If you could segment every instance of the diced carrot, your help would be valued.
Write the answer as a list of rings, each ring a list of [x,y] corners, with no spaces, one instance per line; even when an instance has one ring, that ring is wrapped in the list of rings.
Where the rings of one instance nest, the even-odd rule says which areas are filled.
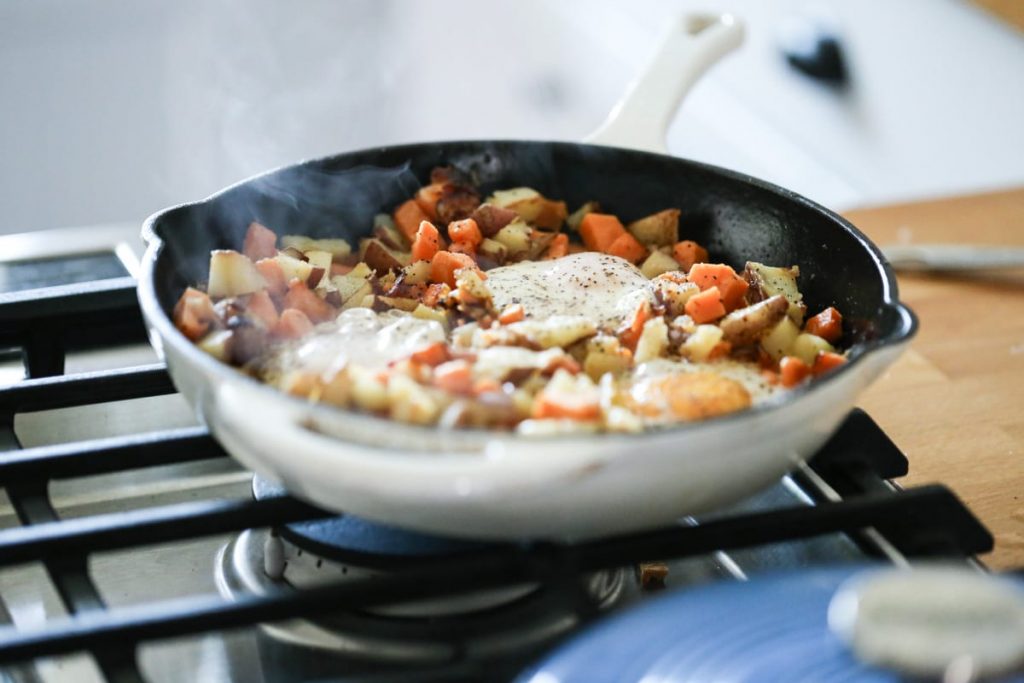
[[[305,313],[300,310],[293,308],[288,308],[283,310],[276,325],[271,329],[271,333],[275,336],[281,338],[297,338],[303,336],[313,329],[313,324]]]
[[[600,403],[598,397],[543,390],[535,398],[532,409],[532,418],[539,419],[561,418],[586,421],[599,418],[601,414]]]
[[[830,307],[808,319],[805,325],[805,331],[820,337],[833,344],[840,339],[842,335],[842,316],[838,310],[834,307]]]
[[[467,394],[473,390],[473,382],[470,364],[464,360],[452,360],[437,366],[434,371],[433,382],[438,388],[452,393]]]
[[[334,319],[337,315],[338,311],[308,288],[306,284],[294,278],[289,284],[288,291],[284,298],[283,308],[293,308],[301,311],[314,323],[323,322]]]
[[[209,296],[205,293],[189,286],[184,292],[175,306],[173,313],[173,319],[176,327],[190,340],[195,341],[203,337],[217,320],[217,315]]]
[[[697,243],[689,240],[677,242],[673,248],[673,256],[680,265],[680,268],[685,271],[689,271],[694,264],[706,262],[709,257],[708,251]]]
[[[697,284],[700,289],[705,290],[713,286],[718,288],[724,306],[727,312],[742,307],[744,303],[744,297],[750,285],[728,265],[722,264],[696,263],[689,269],[688,278],[690,282]]]
[[[428,307],[434,307],[438,305],[442,297],[446,296],[450,291],[450,287],[442,283],[435,283],[427,286],[421,298],[422,303]]]
[[[524,307],[520,304],[510,304],[499,314],[498,321],[504,325],[509,324],[523,320],[525,316],[525,312]]]
[[[763,378],[766,383],[773,386],[778,384],[780,380],[779,373],[772,369],[767,368],[763,368],[760,372],[761,377]]]
[[[414,199],[410,199],[399,206],[395,211],[393,216],[396,226],[399,230],[406,238],[411,245],[414,242],[416,234],[421,223],[425,220],[429,220],[428,216]]]
[[[420,223],[412,244],[411,255],[412,261],[429,260],[440,250],[440,234],[437,228],[429,221],[424,220]]]
[[[445,342],[435,342],[421,348],[410,355],[410,359],[414,362],[419,363],[433,367],[445,362],[450,359],[450,355],[448,347]]]
[[[712,360],[727,357],[732,349],[732,344],[727,341],[720,341],[710,350],[707,359]]]
[[[779,362],[781,382],[784,387],[791,388],[799,384],[811,374],[811,368],[802,360],[793,356],[784,356]]]
[[[455,286],[455,271],[464,268],[477,268],[476,262],[468,255],[443,250],[437,252],[431,260],[431,278],[434,282],[447,284],[450,288]]]
[[[448,235],[452,242],[469,243],[475,247],[481,243],[483,238],[480,228],[474,219],[470,218],[451,222],[448,226]]]
[[[846,363],[848,358],[840,354],[826,351],[820,351],[816,356],[812,368],[813,375],[817,376],[825,373]]]
[[[690,316],[696,323],[701,324],[712,322],[724,316],[726,312],[718,288],[714,286],[691,297],[686,303],[684,309],[686,314]]]
[[[608,254],[620,257],[634,264],[646,257],[647,253],[647,249],[631,234],[627,232],[619,236],[606,250]]]
[[[254,221],[249,226],[243,242],[243,253],[253,261],[256,261],[263,258],[271,258],[275,256],[277,251],[276,246],[277,235],[268,228],[259,223]]]
[[[279,317],[277,309],[266,289],[257,292],[251,295],[246,306],[246,312],[262,322],[269,329],[274,327],[278,321]]]
[[[569,252],[569,241],[568,236],[564,233],[560,233],[555,236],[542,256],[542,260],[552,260],[566,256]]]
[[[649,302],[645,298],[638,306],[630,320],[625,327],[619,330],[618,335],[621,343],[631,351],[635,351],[638,342],[646,322],[652,317],[653,313]]]
[[[332,263],[330,269],[330,276],[346,275],[353,270],[354,266],[345,264],[337,263]]]
[[[604,252],[621,236],[627,232],[621,222],[616,216],[608,214],[588,213],[580,223],[579,231],[584,243],[589,249]]]
[[[476,257],[476,246],[468,242],[454,242],[448,246],[448,251],[457,254],[463,254],[472,257]]]
[[[497,392],[501,390],[501,383],[493,378],[483,377],[473,382],[472,393],[478,395],[485,393]]]
[[[437,210],[437,205],[443,193],[444,183],[433,183],[423,187],[415,194],[415,201],[423,212],[428,216],[431,221],[436,221],[438,217]]]
[[[255,266],[267,283],[267,288],[269,293],[274,296],[281,297],[288,291],[288,282],[285,273],[276,259],[272,258],[264,258],[256,261]]]

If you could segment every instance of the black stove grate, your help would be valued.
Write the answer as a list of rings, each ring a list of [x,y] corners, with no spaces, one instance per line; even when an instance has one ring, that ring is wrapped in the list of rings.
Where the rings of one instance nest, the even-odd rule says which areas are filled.
[[[316,519],[331,514],[287,496],[247,501],[207,500],[61,520],[48,495],[49,481],[224,457],[224,452],[202,427],[177,429],[124,437],[22,449],[13,433],[16,413],[168,394],[175,391],[162,364],[61,377],[68,336],[59,336],[75,325],[89,324],[91,340],[124,340],[124,331],[142,329],[132,284],[120,280],[0,295],[0,344],[21,348],[30,380],[0,390],[0,471],[0,480],[23,526],[0,531],[0,567],[41,561],[71,617],[52,621],[40,631],[0,630],[0,664],[76,652],[90,652],[109,681],[143,681],[135,656],[139,643],[333,611],[522,582],[557,580],[571,574],[625,566],[650,558],[668,559],[845,531],[870,554],[882,553],[865,529],[874,529],[906,557],[945,556],[963,558],[992,549],[992,537],[950,491],[940,485],[898,490],[882,481],[906,474],[907,461],[867,414],[856,410],[800,477],[820,477],[842,498],[836,501],[824,495],[814,505],[721,516],[702,522],[575,544],[533,543],[482,548],[479,552],[438,559],[384,577],[250,596],[234,602],[211,596],[160,602],[108,610],[88,571],[87,560],[94,553]]]

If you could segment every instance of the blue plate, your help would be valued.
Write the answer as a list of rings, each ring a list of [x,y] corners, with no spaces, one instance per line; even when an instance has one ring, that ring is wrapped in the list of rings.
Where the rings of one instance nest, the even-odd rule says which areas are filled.
[[[861,566],[767,575],[748,582],[722,582],[665,595],[586,630],[518,679],[519,683],[805,683],[818,682],[899,683],[906,680],[897,673],[859,662],[827,625],[828,606],[837,589],[852,575],[874,568]],[[1024,675],[1002,680],[1024,683]]]

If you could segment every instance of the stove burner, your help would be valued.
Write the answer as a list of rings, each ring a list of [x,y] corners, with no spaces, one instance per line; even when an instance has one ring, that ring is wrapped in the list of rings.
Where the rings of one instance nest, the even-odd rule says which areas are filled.
[[[416,667],[483,662],[486,666],[499,666],[503,660],[522,662],[524,654],[536,654],[559,637],[607,608],[638,597],[641,588],[631,568],[584,575],[571,574],[549,584],[525,584],[463,593],[454,596],[362,609],[340,609],[329,617],[260,625],[266,649],[285,661],[312,660],[288,655],[284,650],[316,650],[318,661],[333,660],[345,670],[358,665]],[[494,545],[419,534],[345,515],[320,521],[294,524],[266,531],[250,530],[242,533],[221,550],[217,558],[216,578],[219,591],[228,598],[313,586],[327,582],[366,580],[458,554],[472,563],[472,554]],[[258,500],[284,494],[283,488],[255,477],[252,491]]]
[[[497,548],[500,544],[449,538],[424,534],[373,522],[349,514],[336,517],[284,526],[279,530],[281,537],[303,550],[314,553],[324,559],[339,562],[355,562],[362,566],[383,568],[407,566],[409,561],[426,561]],[[256,475],[253,481],[253,494],[257,500],[285,495],[285,488]]]

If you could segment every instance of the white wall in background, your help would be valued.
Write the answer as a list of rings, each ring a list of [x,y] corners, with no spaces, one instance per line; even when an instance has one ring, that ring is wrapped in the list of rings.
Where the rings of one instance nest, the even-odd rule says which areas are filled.
[[[572,1],[424,2],[393,0],[208,0],[160,1],[7,0],[0,4],[0,232],[141,219],[166,205],[196,199],[255,172],[302,158],[388,142],[467,137],[578,138],[597,125],[646,57],[665,21],[691,0]],[[727,4],[749,23],[748,42],[697,87],[669,137],[674,152],[767,177],[837,207],[1024,183],[1024,39],[969,5],[947,0],[828,2],[845,32],[856,83],[851,93],[839,97],[789,70],[772,41],[779,20],[805,0],[736,0]]]

